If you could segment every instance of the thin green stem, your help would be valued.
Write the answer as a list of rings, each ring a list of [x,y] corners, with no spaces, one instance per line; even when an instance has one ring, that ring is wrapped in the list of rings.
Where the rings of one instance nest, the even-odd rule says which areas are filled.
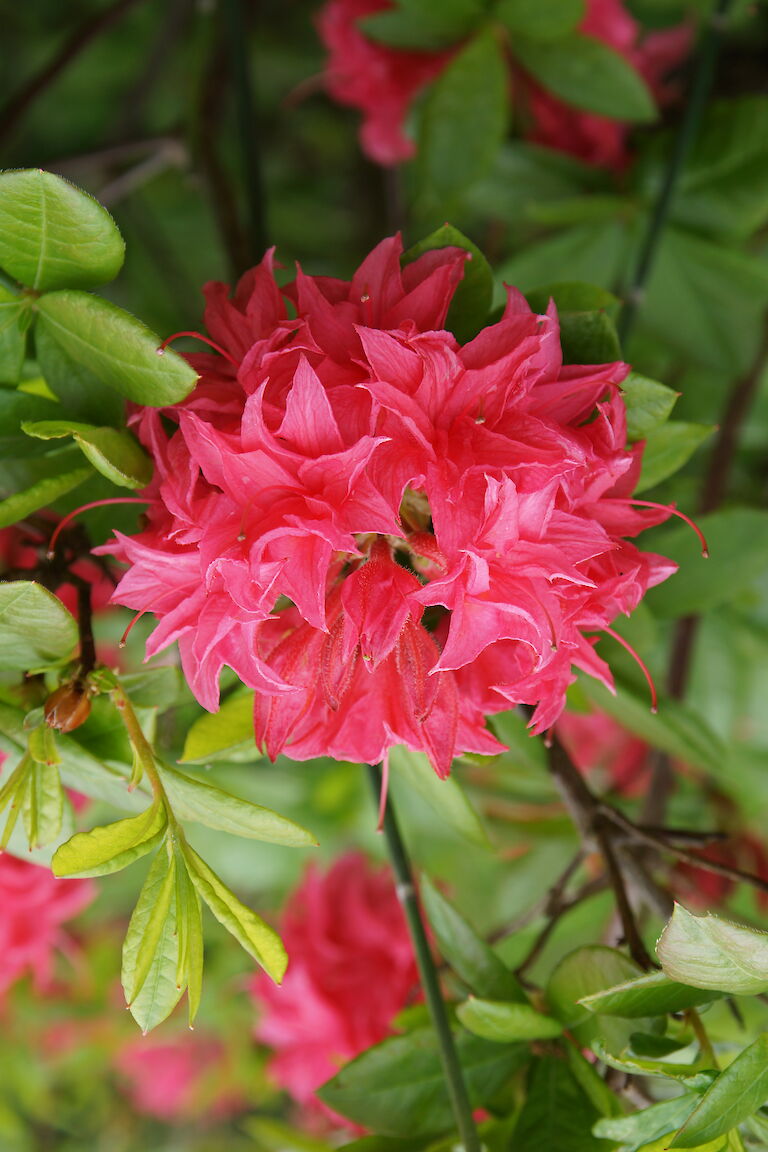
[[[266,207],[262,175],[259,125],[252,76],[243,0],[225,0],[224,11],[228,48],[234,87],[243,179],[247,205],[247,250],[244,254],[246,266],[255,263],[262,258],[267,245]]]
[[[622,343],[626,343],[634,327],[658,250],[659,243],[668,219],[678,180],[697,132],[713,81],[720,39],[724,27],[731,0],[717,0],[702,34],[685,112],[673,145],[665,173],[641,247],[636,267],[626,295],[624,307],[618,321],[618,332]]]
[[[439,983],[438,973],[432,955],[420,909],[412,871],[390,798],[383,817],[383,828],[393,871],[395,875],[398,895],[406,917],[425,995],[439,1043],[439,1049],[450,1100],[464,1152],[481,1152],[482,1147],[474,1122],[471,1105]],[[380,766],[367,765],[371,784],[377,803],[380,794],[382,781]]]

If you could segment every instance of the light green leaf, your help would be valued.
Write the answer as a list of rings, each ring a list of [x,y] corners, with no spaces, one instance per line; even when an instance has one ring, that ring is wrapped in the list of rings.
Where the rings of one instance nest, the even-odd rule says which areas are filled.
[[[669,421],[647,433],[640,478],[635,489],[637,494],[653,487],[683,467],[699,447],[712,436],[715,430],[714,426],[702,424],[673,421]]]
[[[721,997],[721,993],[697,988],[672,980],[663,972],[653,972],[581,998],[579,1002],[593,1012],[605,1015],[614,1015],[627,1018],[646,1017],[681,1012],[689,1008],[709,1003]]]
[[[237,797],[217,787],[179,772],[167,765],[161,765],[159,769],[168,797],[178,817],[195,821],[219,830],[240,836],[293,847],[317,846],[317,840],[309,831],[278,813]]]
[[[129,697],[133,705],[140,708],[158,708],[162,710],[171,707],[178,699],[180,687],[180,675],[177,668],[171,666],[144,667],[138,671],[120,675],[120,684]]]
[[[120,486],[134,489],[146,487],[152,476],[152,465],[150,459],[135,439],[129,432],[109,427],[98,427],[82,423],[54,420],[54,421],[22,422],[23,431],[33,437],[46,440],[72,436],[94,468],[112,482]]]
[[[711,1067],[707,1057],[701,1056],[695,1063],[683,1064],[677,1062],[646,1058],[634,1053],[630,1046],[621,1049],[614,1045],[608,1047],[602,1038],[595,1037],[590,1045],[595,1056],[611,1067],[633,1075],[648,1076],[662,1076],[677,1082],[691,1090],[707,1089],[717,1074]]]
[[[563,1026],[556,1020],[539,1012],[528,1004],[493,1001],[471,997],[457,1006],[456,1014],[461,1023],[472,1033],[494,1042],[503,1043],[555,1038],[562,1034]]]
[[[585,0],[536,0],[536,4],[528,0],[500,0],[495,9],[495,17],[501,21],[512,35],[512,45],[513,49],[517,36],[526,36],[533,39],[546,40],[556,39],[573,30],[581,23],[585,10]]]
[[[231,892],[201,858],[186,844],[183,849],[192,882],[203,900],[219,921],[238,941],[247,953],[253,957],[276,983],[281,983],[289,959],[278,934]]]
[[[26,331],[31,300],[18,296],[0,283],[0,383],[16,383],[21,373],[26,349]]]
[[[202,716],[193,723],[187,734],[181,759],[182,763],[198,763],[226,757],[227,753],[238,749],[244,744],[254,748],[253,692],[229,696],[222,704],[218,712]]]
[[[439,1055],[437,1040],[433,1028],[416,1030],[387,1040],[368,1050],[344,1066],[338,1074],[319,1089],[318,1094],[325,1104],[356,1122],[371,1128],[385,1136],[415,1136],[442,1132],[452,1127],[453,1118]],[[511,1074],[528,1059],[527,1047],[521,1045],[501,1047],[459,1030],[455,1035],[458,1053],[473,1106],[477,1107],[489,1101]]]
[[[124,257],[124,242],[111,216],[96,200],[59,176],[37,169],[21,169],[0,173],[0,266],[21,283],[42,292],[65,287],[89,287],[112,280],[121,268]]]
[[[24,821],[29,845],[33,848],[43,847],[55,841],[61,831],[64,808],[64,795],[57,763],[43,762],[35,762],[27,775],[24,799]]]
[[[121,979],[127,1005],[131,1006],[147,977],[154,961],[165,923],[171,911],[171,903],[175,893],[176,877],[175,857],[162,845],[149,870],[130,920],[123,947]]]
[[[102,426],[120,426],[124,421],[124,401],[121,395],[105,385],[95,374],[69,356],[65,352],[43,325],[37,324],[34,335],[36,359],[45,382],[61,405],[59,412],[64,411],[68,418]]]
[[[710,559],[703,559],[696,535],[684,524],[666,530],[657,538],[656,550],[680,564],[679,571],[667,581],[649,592],[647,602],[655,615],[669,617],[703,613],[737,598],[768,573],[768,512],[760,509],[732,507],[726,510],[698,518],[697,522],[709,542]]]
[[[526,245],[512,258],[502,263],[496,274],[499,279],[514,285],[524,292],[536,288],[544,282],[556,282],[567,267],[570,278],[601,285],[614,283],[628,259],[629,241],[627,231],[620,221],[585,224],[572,228],[539,242]]]
[[[298,1131],[282,1121],[267,1115],[252,1114],[242,1120],[242,1127],[254,1140],[259,1152],[329,1152],[329,1146],[327,1142],[315,1139],[303,1132]],[[343,1152],[344,1148],[353,1147],[345,1144],[339,1148],[337,1152]],[[391,1149],[391,1152],[406,1152],[406,1150]],[[421,1152],[421,1149],[414,1149],[414,1152]]]
[[[626,1152],[636,1152],[650,1142],[674,1131],[682,1125],[699,1102],[700,1096],[693,1093],[686,1093],[678,1097],[655,1104],[626,1116],[619,1116],[600,1119],[593,1127],[593,1134],[601,1138],[620,1143]]]
[[[55,595],[33,581],[10,581],[0,583],[0,669],[19,671],[59,664],[71,658],[78,641],[77,622]]]
[[[764,1033],[738,1056],[718,1077],[704,1095],[699,1104],[670,1145],[671,1148],[694,1148],[727,1133],[745,1120],[768,1101],[768,1034]]]
[[[679,904],[675,904],[673,915],[665,927],[657,945],[657,953],[663,970],[671,979],[696,987],[734,994],[758,994],[768,991],[768,934],[711,915],[695,916]]]
[[[468,987],[481,996],[497,999],[527,1003],[527,999],[517,979],[496,954],[435,887],[428,878],[424,877],[421,884],[421,895],[430,925],[436,937],[441,954]]]
[[[137,816],[131,817],[78,834],[57,850],[53,862],[53,871],[58,876],[96,876],[108,874],[122,869],[151,851],[163,836],[166,824],[166,815],[163,806],[155,802],[149,809]]]
[[[390,763],[393,771],[424,798],[434,809],[440,819],[461,837],[482,847],[489,846],[488,837],[477,814],[464,793],[455,775],[443,780],[438,777],[424,754],[412,751],[402,746],[396,746],[390,750]]]
[[[679,396],[677,392],[655,381],[632,371],[621,386],[627,414],[627,436],[629,443],[642,439],[667,421]]]
[[[190,1027],[197,1015],[201,997],[204,960],[204,950],[201,901],[190,877],[181,852],[177,850],[176,883],[177,919],[179,944],[178,948],[177,983],[187,985]]]
[[[184,986],[177,983],[176,975],[177,971],[178,943],[175,897],[172,897],[167,914],[162,922],[160,933],[146,977],[140,990],[130,1006],[131,1013],[145,1034],[169,1016],[183,994]]]
[[[640,75],[620,53],[595,38],[579,33],[573,33],[548,42],[520,36],[514,38],[511,48],[519,63],[550,92],[570,105],[614,119],[633,122],[651,122],[657,115],[652,95]]]
[[[592,945],[576,949],[563,958],[552,973],[546,991],[546,996],[550,1011],[572,1034],[581,1047],[591,1046],[598,1035],[604,1038],[612,1051],[621,1051],[628,1043],[631,1032],[636,1030],[638,1026],[624,1021],[596,1016],[582,1005],[582,998],[592,993],[641,975],[641,970],[632,960],[617,950],[598,945]]]
[[[442,0],[438,6],[431,0],[399,0],[397,6],[365,16],[357,22],[367,38],[398,49],[436,51],[449,46],[468,35],[485,13],[485,0]]]
[[[504,136],[507,110],[507,67],[497,39],[488,29],[469,41],[453,58],[432,86],[423,108],[420,126],[417,159],[419,183],[425,195],[443,205],[454,205],[467,188],[488,172]]]
[[[71,358],[98,376],[107,385],[134,402],[151,406],[167,406],[182,400],[192,390],[198,375],[180,356],[170,350],[158,355],[159,339],[138,320],[107,300],[82,292],[65,290],[46,294],[37,301],[38,322]]]
[[[41,479],[25,490],[14,494],[0,501],[0,528],[8,527],[41,508],[48,507],[61,497],[74,489],[92,476],[94,471],[89,467],[83,467]]]
[[[467,237],[451,224],[444,224],[426,238],[410,248],[403,254],[402,261],[404,265],[412,262],[425,252],[448,247],[463,248],[471,255],[464,265],[462,278],[453,296],[445,326],[456,335],[457,340],[462,344],[471,340],[486,323],[492,300],[494,288],[494,278],[492,270],[482,251]]]

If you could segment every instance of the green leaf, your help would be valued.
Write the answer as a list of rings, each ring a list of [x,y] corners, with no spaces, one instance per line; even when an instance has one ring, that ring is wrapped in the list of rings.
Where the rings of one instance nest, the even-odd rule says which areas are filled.
[[[260,1152],[329,1152],[329,1143],[311,1137],[305,1133],[296,1130],[280,1120],[266,1115],[257,1115],[253,1114],[238,1122],[255,1142],[254,1147]],[[397,1147],[392,1148],[390,1152],[409,1152],[398,1143]],[[354,1145],[343,1145],[338,1151],[358,1146],[356,1141]],[[422,1150],[411,1145],[413,1152],[420,1152]]]
[[[14,494],[0,501],[0,528],[8,527],[42,508],[47,507],[80,485],[94,474],[90,467],[81,467],[69,471],[41,479],[25,490]]]
[[[527,301],[532,309],[541,314],[545,314],[550,302],[554,301],[559,313],[578,313],[604,311],[613,319],[617,315],[620,307],[620,301],[614,294],[596,285],[580,281],[562,281],[538,287],[525,293]]]
[[[621,386],[627,414],[627,438],[631,443],[642,439],[665,423],[668,419],[680,394],[662,384],[632,371]]]
[[[583,1005],[582,998],[592,993],[639,976],[642,972],[633,961],[617,950],[598,945],[577,948],[562,959],[552,973],[546,991],[546,997],[550,1010],[572,1034],[581,1047],[592,1045],[599,1034],[605,1039],[612,1051],[619,1051],[628,1043],[630,1032],[637,1028],[623,1021],[595,1016]]]
[[[200,857],[188,845],[184,845],[183,850],[192,881],[199,894],[218,920],[238,941],[245,951],[255,959],[276,983],[280,983],[287,967],[288,957],[278,934],[250,909],[240,902]]]
[[[71,358],[94,373],[106,384],[128,399],[140,404],[159,407],[173,404],[183,399],[192,390],[198,375],[180,356],[169,350],[158,355],[159,339],[136,318],[105,299],[82,292],[65,290],[46,294],[37,301],[38,322]]]
[[[317,1093],[325,1104],[352,1120],[383,1135],[409,1137],[445,1131],[453,1126],[453,1116],[442,1070],[436,1036],[430,1027],[394,1037],[371,1048],[343,1067],[337,1075],[321,1087]],[[454,1036],[472,1105],[476,1108],[488,1102],[509,1077],[528,1058],[525,1046],[500,1047],[459,1030]]]
[[[390,763],[394,773],[420,794],[435,811],[439,818],[459,836],[482,847],[488,847],[489,843],[487,835],[477,814],[467,798],[454,774],[443,781],[437,775],[424,754],[412,751],[402,746],[394,746],[390,752]]]
[[[618,311],[619,301],[614,295],[594,285],[576,281],[551,284],[526,293],[530,305],[536,312],[545,313],[551,299],[557,306],[564,362],[570,364],[596,364],[612,362],[621,359],[621,350],[613,318]]]
[[[563,1026],[556,1020],[539,1012],[529,1004],[500,1002],[471,997],[457,1006],[456,1014],[461,1023],[472,1033],[494,1042],[503,1043],[549,1039],[562,1035]]]
[[[419,184],[430,199],[436,201],[444,210],[457,202],[468,187],[485,175],[491,165],[503,138],[506,126],[507,100],[507,68],[498,41],[491,31],[487,30],[469,41],[454,57],[432,86],[424,105],[420,125],[417,160]]]
[[[664,972],[672,979],[698,988],[711,989],[730,994],[759,994],[768,990],[768,934],[707,914],[700,917],[692,914],[679,904],[675,904],[673,915],[665,927],[657,945],[657,953]]]
[[[0,383],[16,383],[20,377],[26,349],[26,324],[28,320],[31,301],[19,296],[0,284]]]
[[[181,762],[198,763],[220,758],[226,758],[226,754],[246,744],[254,747],[253,692],[231,695],[223,702],[218,712],[202,716],[193,723],[186,736]]]
[[[0,583],[0,669],[13,671],[33,669],[60,664],[70,659],[78,640],[78,628],[74,618],[55,595],[33,581],[10,581]]]
[[[98,876],[118,871],[150,852],[158,843],[164,834],[166,825],[166,815],[163,806],[157,803],[137,816],[128,818],[84,832],[78,833],[58,849],[53,860],[53,870],[56,876]]]
[[[496,954],[425,876],[421,883],[421,897],[441,954],[468,987],[481,996],[502,1000],[509,1000],[527,1003],[527,998],[517,979]]]
[[[27,435],[44,440],[63,438],[71,435],[95,469],[116,485],[133,489],[146,487],[152,476],[152,465],[150,459],[132,435],[126,431],[61,420],[35,422],[22,422],[22,428]]]
[[[640,75],[622,55],[601,41],[580,33],[573,33],[549,42],[520,36],[515,38],[511,48],[519,63],[550,92],[568,104],[612,119],[643,123],[655,120],[656,111],[652,95]]]
[[[177,917],[179,944],[177,970],[177,983],[186,983],[188,992],[189,1018],[190,1028],[198,1012],[201,997],[204,956],[204,947],[202,921],[202,910],[199,896],[189,875],[183,856],[178,852],[176,872],[176,887]]]
[[[645,1145],[674,1131],[682,1125],[700,1100],[700,1096],[693,1093],[686,1093],[673,1099],[660,1102],[628,1115],[599,1119],[593,1128],[593,1135],[620,1143],[625,1152],[637,1152]]]
[[[27,775],[24,799],[24,819],[28,842],[31,848],[40,848],[53,842],[58,837],[62,826],[64,807],[64,795],[57,762],[35,762]]]
[[[736,1058],[717,1078],[670,1145],[671,1148],[693,1148],[727,1133],[745,1120],[768,1101],[768,1033],[764,1033],[753,1043],[739,1054]]]
[[[160,926],[160,932],[146,977],[139,992],[130,1006],[131,1013],[145,1034],[168,1017],[182,996],[185,987],[177,983],[178,937],[175,899],[172,895],[167,913]]]
[[[22,169],[0,173],[0,266],[22,284],[43,292],[66,287],[89,287],[112,280],[121,268],[124,257],[124,242],[111,216],[96,200],[59,176],[37,169]]]
[[[679,564],[679,571],[667,581],[649,593],[647,601],[654,614],[664,617],[673,617],[707,612],[738,597],[768,573],[768,512],[758,509],[733,507],[726,510],[701,517],[696,521],[708,540],[710,559],[703,559],[696,535],[685,525],[679,525],[658,536],[656,546],[658,550]]]
[[[465,38],[485,15],[485,0],[442,0],[438,6],[431,0],[398,0],[397,6],[362,18],[357,22],[367,38],[398,49],[437,51]]]
[[[591,1129],[599,1114],[593,1103],[575,1079],[567,1063],[561,1059],[553,1057],[535,1060],[532,1064],[525,1101],[515,1128],[511,1145],[515,1152],[542,1152],[543,1148],[561,1152],[598,1152],[609,1147],[591,1134]]]
[[[673,421],[669,421],[647,433],[643,455],[641,475],[635,489],[635,493],[640,493],[656,485],[683,467],[695,452],[715,431],[714,426],[702,424]]]
[[[210,827],[239,836],[292,847],[317,846],[317,840],[309,831],[280,814],[242,799],[210,784],[177,771],[168,765],[160,765],[159,770],[170,801],[178,818],[196,821]]]
[[[177,668],[170,666],[142,668],[140,671],[119,675],[120,684],[135,707],[153,707],[163,710],[172,706],[178,700],[180,684],[180,675]]]
[[[464,263],[463,276],[453,296],[446,322],[446,328],[454,333],[458,341],[462,344],[472,340],[486,323],[492,302],[494,287],[494,278],[492,270],[482,251],[468,238],[451,224],[445,224],[402,254],[402,264],[408,264],[426,252],[447,247],[458,247],[470,253],[470,258]]]
[[[697,988],[672,980],[663,972],[654,972],[581,998],[579,1002],[593,1012],[605,1015],[614,1015],[627,1018],[646,1017],[681,1012],[693,1007],[709,1003],[720,998],[720,993]]]
[[[628,258],[629,246],[627,231],[620,221],[581,225],[539,242],[525,245],[514,257],[502,263],[497,273],[499,279],[514,285],[524,292],[538,287],[542,282],[556,281],[567,267],[569,277],[591,283],[612,284],[620,274]]]
[[[556,39],[573,30],[580,24],[585,12],[585,0],[536,0],[535,4],[527,0],[500,0],[495,9],[495,15],[513,36],[512,46],[514,50],[515,39],[519,36],[526,36],[533,39],[546,40]]]
[[[158,945],[161,939],[165,922],[171,912],[171,904],[175,894],[176,876],[175,858],[162,846],[151,865],[130,920],[123,947],[121,980],[127,1004],[130,1007],[144,984],[154,961]]]
[[[103,425],[120,426],[124,421],[124,402],[122,396],[105,385],[95,374],[66,354],[44,325],[37,324],[34,332],[36,360],[46,384],[55,396],[70,419]]]
[[[599,1059],[613,1068],[633,1075],[650,1076],[662,1076],[679,1083],[688,1089],[697,1090],[707,1088],[718,1074],[710,1067],[708,1057],[702,1056],[694,1063],[684,1064],[674,1061],[667,1061],[645,1058],[635,1054],[629,1045],[621,1049],[616,1046],[608,1047],[601,1038],[595,1037],[591,1044],[593,1054]]]

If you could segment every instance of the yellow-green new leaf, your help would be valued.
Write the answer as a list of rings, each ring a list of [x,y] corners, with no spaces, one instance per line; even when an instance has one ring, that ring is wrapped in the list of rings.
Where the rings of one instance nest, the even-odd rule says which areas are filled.
[[[740,995],[759,994],[768,991],[768,934],[711,915],[695,916],[677,903],[671,918],[664,929],[657,945],[657,953],[664,972],[672,979],[695,987]]]
[[[131,918],[123,947],[121,980],[127,1003],[130,1007],[144,984],[154,961],[158,945],[175,896],[176,878],[176,860],[162,845],[154,860],[142,888]],[[179,980],[177,971],[176,984],[184,983]]]
[[[493,1001],[471,997],[456,1008],[456,1014],[461,1023],[472,1033],[490,1041],[505,1043],[555,1038],[562,1034],[563,1026],[556,1020],[540,1013],[529,1004]]]
[[[164,918],[160,924],[160,932],[145,979],[137,995],[129,1006],[132,1015],[145,1034],[169,1016],[183,994],[184,986],[179,984],[176,979],[178,951],[177,920],[176,902],[174,893]]]
[[[55,421],[22,421],[22,429],[30,436],[46,440],[66,437],[71,435],[93,467],[116,485],[133,489],[145,487],[152,478],[152,465],[150,459],[132,435],[127,431],[75,422]]]
[[[216,918],[238,941],[241,945],[265,970],[276,983],[280,983],[287,967],[288,957],[279,935],[231,892],[220,879],[190,847],[185,845],[183,849],[193,884]]]
[[[75,835],[58,849],[53,859],[53,871],[56,876],[98,876],[118,871],[150,852],[162,837],[166,824],[166,815],[162,806],[156,803],[144,813]]]
[[[36,849],[51,843],[58,836],[62,826],[64,806],[64,793],[57,764],[49,762],[35,762],[31,767],[27,777],[23,801],[25,829],[30,847]]]
[[[185,859],[179,852],[176,863],[176,892],[179,947],[177,970],[177,983],[187,986],[188,996],[189,1024],[192,1025],[197,1014],[201,998],[204,952],[202,921],[202,909],[199,895],[189,875]]]

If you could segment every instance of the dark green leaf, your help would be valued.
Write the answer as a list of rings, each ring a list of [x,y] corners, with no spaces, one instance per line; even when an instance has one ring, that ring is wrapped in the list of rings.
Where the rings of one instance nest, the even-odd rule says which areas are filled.
[[[248,838],[294,847],[317,846],[317,840],[309,831],[280,814],[237,797],[219,788],[180,772],[167,765],[161,765],[159,770],[167,793],[176,814],[180,819],[189,819],[228,833]]]
[[[442,955],[467,986],[479,995],[495,999],[515,1001],[526,1003],[527,999],[517,979],[496,954],[433,885],[426,876],[421,882],[421,895],[427,915]]]
[[[218,712],[201,716],[193,723],[186,736],[181,762],[194,763],[204,762],[214,759],[227,758],[227,754],[243,745],[254,747],[253,692],[229,696],[222,704]]]
[[[671,1148],[695,1148],[727,1133],[745,1120],[768,1101],[768,1034],[763,1034],[739,1055],[717,1078],[670,1145]]]
[[[641,478],[635,488],[636,493],[640,493],[656,485],[679,470],[705,441],[710,438],[716,429],[710,425],[673,421],[668,422],[648,432],[643,455]]]
[[[84,832],[78,833],[58,849],[53,859],[53,870],[56,876],[98,876],[118,871],[150,852],[158,843],[164,834],[166,823],[166,815],[162,805],[155,803],[147,810],[137,816],[128,818]]]
[[[580,281],[564,281],[545,285],[526,292],[526,299],[533,310],[541,314],[545,313],[551,300],[555,303],[559,314],[571,312],[582,313],[586,312],[605,311],[612,319],[617,315],[620,307],[620,301],[615,295],[596,285]]]
[[[700,988],[741,995],[764,993],[768,990],[768,934],[711,915],[695,916],[676,903],[672,917],[665,927],[657,945],[657,953],[664,972],[672,979]]]
[[[265,970],[276,983],[280,983],[287,967],[288,959],[285,949],[278,934],[231,892],[193,849],[186,845],[183,850],[192,881],[201,897],[219,921],[238,941],[241,945]]]
[[[542,40],[556,39],[571,31],[579,25],[585,13],[585,0],[536,0],[535,4],[527,0],[500,0],[495,9],[495,17],[501,21],[513,36],[513,49],[516,37],[520,35]]]
[[[526,1096],[513,1136],[512,1146],[516,1152],[541,1152],[544,1148],[561,1152],[598,1152],[609,1147],[591,1134],[592,1127],[599,1115],[593,1103],[576,1081],[567,1063],[562,1059],[551,1057],[533,1061]]]
[[[639,976],[642,972],[635,963],[617,950],[598,945],[578,948],[562,959],[551,975],[546,991],[547,1000],[550,1010],[572,1034],[581,1046],[590,1046],[597,1035],[604,1037],[613,1051],[620,1051],[628,1042],[630,1033],[636,1026],[614,1019],[598,1017],[582,1005],[582,998],[592,993]]]
[[[0,383],[16,383],[21,373],[26,347],[26,327],[29,316],[30,300],[18,296],[0,284]]]
[[[37,324],[34,335],[37,363],[48,387],[60,402],[69,419],[102,425],[121,426],[124,420],[124,401],[121,395],[105,385],[100,378],[66,353],[44,326]],[[30,415],[29,419],[44,418]]]
[[[642,1110],[626,1116],[609,1117],[598,1120],[592,1129],[595,1135],[621,1144],[626,1152],[637,1152],[647,1144],[674,1131],[684,1123],[701,1098],[695,1093],[686,1093],[678,1097],[651,1105]]]
[[[124,257],[124,242],[111,216],[97,201],[59,176],[37,169],[22,169],[0,173],[0,266],[21,283],[42,292],[65,287],[89,287],[112,280],[121,268]]]
[[[663,972],[654,972],[581,998],[580,1003],[593,1012],[605,1015],[614,1015],[629,1018],[653,1016],[680,1012],[692,1007],[708,1003],[719,998],[720,994],[674,981]]]
[[[170,350],[158,355],[159,339],[137,319],[108,301],[88,293],[64,290],[47,294],[37,301],[38,322],[71,358],[91,371],[117,392],[136,403],[153,406],[166,406],[182,400],[194,386],[198,374],[179,356]]]
[[[414,752],[402,745],[391,748],[390,763],[395,774],[403,779],[431,805],[440,819],[459,836],[482,847],[488,847],[489,841],[483,825],[460,785],[455,774],[444,780],[439,779],[424,753]]]
[[[25,490],[14,494],[0,501],[0,529],[15,523],[42,508],[47,507],[63,496],[76,488],[93,475],[92,467],[85,466],[43,478]]]
[[[397,6],[365,17],[357,22],[368,38],[394,48],[433,51],[449,46],[466,37],[483,17],[485,12],[485,0],[441,0],[439,5],[430,0],[398,0]]]
[[[444,1131],[452,1127],[453,1117],[440,1061],[435,1032],[430,1028],[391,1038],[363,1053],[344,1067],[338,1074],[319,1089],[318,1095],[330,1107],[351,1119],[384,1135],[409,1137]],[[526,1046],[498,1046],[461,1031],[456,1034],[456,1042],[472,1104],[477,1107],[490,1100],[512,1073],[527,1057]]]
[[[474,337],[486,323],[492,300],[494,288],[493,271],[481,250],[461,232],[450,224],[445,224],[404,253],[402,260],[404,264],[410,263],[425,252],[448,247],[458,247],[470,253],[470,257],[464,264],[463,276],[453,297],[446,322],[446,327],[455,334],[459,343],[466,343]]]
[[[614,119],[633,122],[650,122],[656,117],[656,111],[652,95],[640,75],[620,53],[601,41],[580,33],[574,33],[549,42],[521,36],[515,38],[511,48],[521,65],[550,92],[572,106]]]
[[[612,362],[621,359],[621,351],[613,319],[618,310],[619,302],[615,296],[599,287],[581,282],[566,282],[544,286],[526,294],[530,305],[536,312],[545,313],[551,299],[557,306],[564,362],[570,364],[598,364]]]
[[[485,1000],[472,997],[457,1007],[456,1014],[461,1023],[472,1033],[494,1042],[503,1043],[549,1039],[562,1035],[563,1027],[558,1021],[539,1012],[529,1004]]]
[[[667,581],[650,592],[647,602],[656,615],[673,617],[707,612],[721,604],[734,600],[768,573],[768,511],[736,507],[699,518],[697,522],[708,540],[710,559],[703,559],[696,535],[685,525],[681,524],[659,536],[656,549],[680,564],[679,571]]]
[[[0,583],[0,669],[24,671],[63,663],[71,657],[78,640],[77,623],[58,598],[40,585],[32,581],[11,581]]]
[[[44,440],[63,438],[71,435],[95,469],[116,485],[133,489],[146,487],[152,476],[152,465],[150,459],[132,435],[126,431],[61,420],[25,422],[21,426],[27,435]]]
[[[486,31],[471,40],[452,60],[434,84],[424,105],[420,126],[418,156],[419,181],[425,194],[442,206],[450,206],[456,203],[467,188],[482,177],[491,166],[505,132],[507,101],[507,71],[499,43],[491,31]]]
[[[627,413],[627,437],[629,442],[640,440],[666,422],[679,396],[677,392],[655,381],[632,371],[621,386]]]

